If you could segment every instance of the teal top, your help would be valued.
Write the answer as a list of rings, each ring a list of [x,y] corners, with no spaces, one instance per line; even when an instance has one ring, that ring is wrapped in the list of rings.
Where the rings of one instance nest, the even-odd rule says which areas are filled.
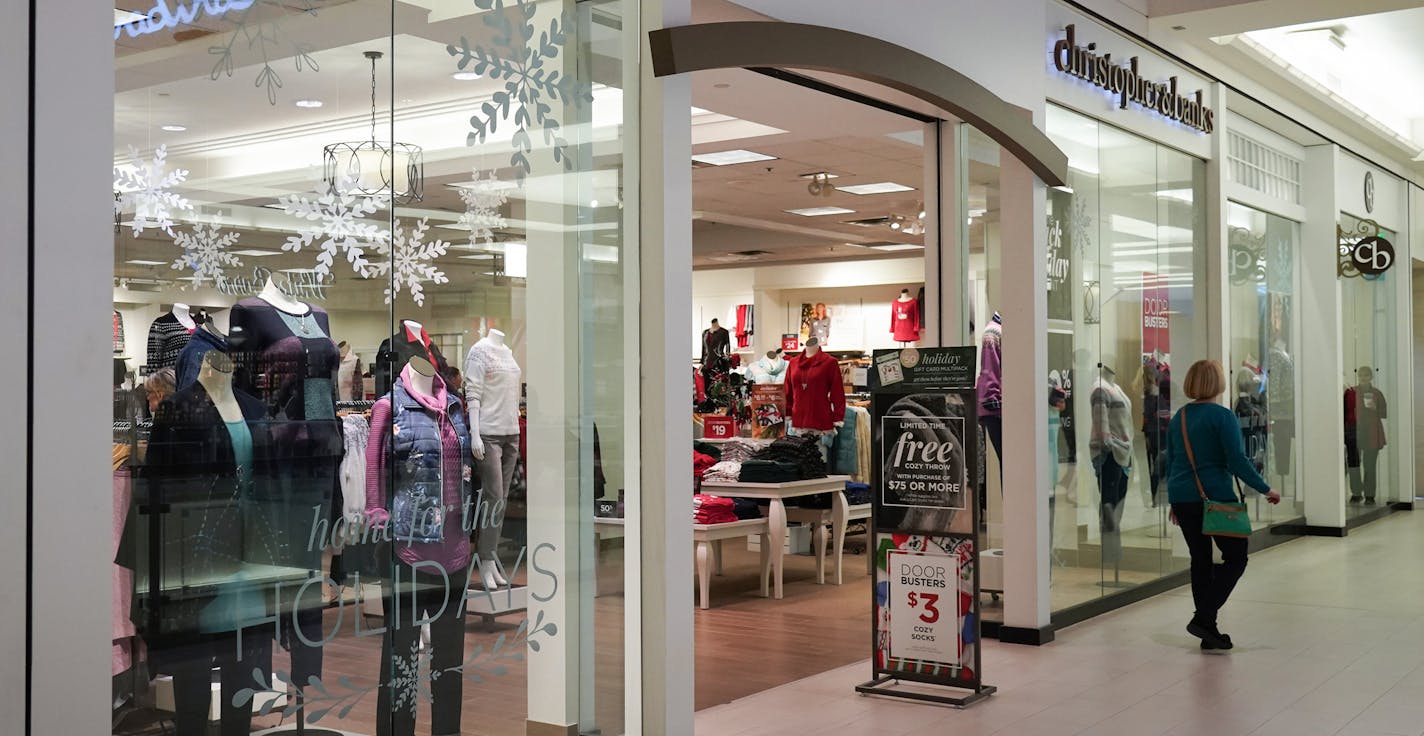
[[[244,486],[251,481],[252,475],[253,453],[253,443],[251,433],[246,421],[238,421],[234,422],[224,422],[230,437],[239,480]]]
[[[1246,454],[1240,426],[1234,413],[1218,403],[1194,402],[1178,410],[1170,421],[1166,439],[1165,461],[1169,500],[1173,503],[1201,502],[1201,498],[1186,451],[1181,424],[1185,420],[1202,486],[1211,500],[1228,502],[1238,500],[1233,475],[1246,485],[1263,494],[1271,489]]]

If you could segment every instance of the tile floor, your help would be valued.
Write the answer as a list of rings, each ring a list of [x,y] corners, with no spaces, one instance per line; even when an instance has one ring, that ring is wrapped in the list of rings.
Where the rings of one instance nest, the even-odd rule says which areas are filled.
[[[867,734],[878,736],[980,735],[1191,736],[1424,736],[1424,513],[1399,513],[1351,533],[1346,539],[1306,538],[1254,555],[1245,577],[1222,616],[1222,626],[1238,644],[1230,656],[1203,656],[1183,628],[1192,611],[1189,592],[1183,588],[1059,632],[1057,642],[1039,648],[988,643],[984,653],[986,681],[999,687],[998,695],[965,711],[854,694],[853,685],[869,678],[868,663],[854,664],[697,713],[696,736],[741,736]]]

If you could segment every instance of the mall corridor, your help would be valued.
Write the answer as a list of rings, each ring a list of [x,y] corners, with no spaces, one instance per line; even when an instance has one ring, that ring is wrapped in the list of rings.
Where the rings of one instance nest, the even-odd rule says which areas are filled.
[[[990,701],[964,711],[853,696],[852,685],[869,678],[866,662],[846,667],[697,714],[697,736],[743,736],[783,734],[910,736],[930,735],[1099,736],[1371,736],[1424,735],[1424,514],[1400,513],[1352,532],[1347,539],[1303,538],[1252,556],[1250,568],[1223,615],[1222,628],[1232,634],[1237,648],[1228,656],[1203,656],[1183,628],[1192,608],[1186,587],[1059,632],[1057,642],[1038,648],[988,643],[985,650],[984,678],[1001,689]],[[776,723],[767,722],[767,713],[783,713]]]

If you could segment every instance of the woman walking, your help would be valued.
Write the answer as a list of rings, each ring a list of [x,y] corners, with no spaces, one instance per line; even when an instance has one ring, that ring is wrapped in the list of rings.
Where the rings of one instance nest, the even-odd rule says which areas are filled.
[[[1269,487],[1246,454],[1241,431],[1233,412],[1218,402],[1227,385],[1222,366],[1217,361],[1198,361],[1191,366],[1184,381],[1184,394],[1194,401],[1182,407],[1171,419],[1166,436],[1165,462],[1173,521],[1180,527],[1190,552],[1192,592],[1196,611],[1186,630],[1201,641],[1202,651],[1230,650],[1233,646],[1230,637],[1218,631],[1217,616],[1246,568],[1248,540],[1245,536],[1209,536],[1203,532],[1206,498],[1219,503],[1237,503],[1236,478],[1261,494],[1272,504],[1280,503],[1280,494]],[[1214,564],[1212,542],[1221,550],[1222,563]]]

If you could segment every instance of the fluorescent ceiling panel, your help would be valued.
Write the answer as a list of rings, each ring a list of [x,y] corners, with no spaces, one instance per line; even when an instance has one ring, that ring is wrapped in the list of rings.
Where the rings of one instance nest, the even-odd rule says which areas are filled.
[[[114,27],[123,26],[138,21],[148,19],[147,15],[116,8],[113,10],[114,16]]]
[[[789,214],[793,214],[810,217],[845,214],[853,214],[855,210],[832,206],[824,206],[822,207],[816,207],[786,210],[783,210]]]
[[[920,245],[904,243],[898,244],[868,245],[866,247],[882,251],[895,251],[922,250],[924,246]]]
[[[135,265],[154,266],[167,265],[167,261],[157,261],[141,259],[133,259],[126,261],[126,263]]]
[[[735,149],[726,151],[691,155],[692,160],[697,162],[715,166],[722,166],[765,161],[776,160],[776,157],[742,149]]]
[[[914,191],[914,187],[892,182],[878,182],[880,183],[861,184],[836,187],[838,191],[859,195],[868,195]]]

